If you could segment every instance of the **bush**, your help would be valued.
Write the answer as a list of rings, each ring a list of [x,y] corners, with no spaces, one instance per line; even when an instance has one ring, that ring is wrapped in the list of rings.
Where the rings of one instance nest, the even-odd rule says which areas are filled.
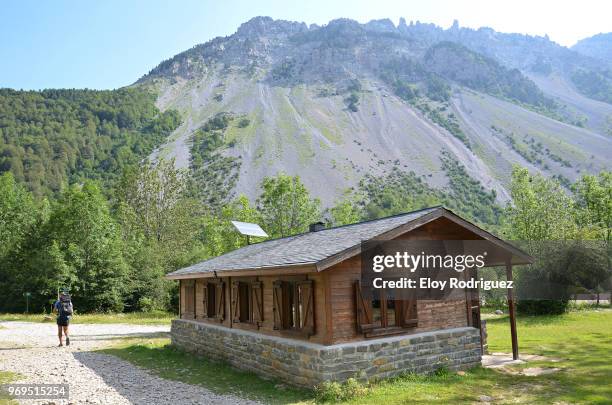
[[[365,394],[368,391],[366,387],[354,378],[350,378],[343,384],[336,381],[326,381],[316,386],[314,391],[315,393],[315,398],[317,402],[336,402],[349,400]]]
[[[342,394],[342,388],[341,384],[335,381],[324,381],[324,382],[316,386],[314,391],[317,402],[336,402],[341,400]]]
[[[522,300],[517,303],[517,312],[522,315],[558,315],[567,312],[569,301],[567,300]]]
[[[138,301],[138,307],[140,311],[149,313],[160,309],[156,304],[156,302],[152,299],[148,297],[141,297]]]
[[[448,367],[445,365],[440,365],[432,374],[433,376],[442,378],[446,378],[448,377],[450,373]]]

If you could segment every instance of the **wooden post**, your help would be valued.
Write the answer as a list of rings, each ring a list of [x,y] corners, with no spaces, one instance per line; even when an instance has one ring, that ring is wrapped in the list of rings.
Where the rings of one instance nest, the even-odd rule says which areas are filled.
[[[182,280],[179,280],[179,319],[182,319],[182,290],[183,284]]]
[[[518,360],[519,356],[518,349],[518,343],[516,327],[515,305],[514,300],[513,293],[513,289],[507,288],[507,295],[509,311],[510,324],[512,345],[513,360]],[[510,259],[506,263],[506,274],[508,282],[513,280],[512,271],[512,265]]]

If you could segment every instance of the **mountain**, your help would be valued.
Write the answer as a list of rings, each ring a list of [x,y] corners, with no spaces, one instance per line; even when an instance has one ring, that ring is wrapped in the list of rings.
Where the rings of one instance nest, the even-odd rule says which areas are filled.
[[[591,52],[565,48],[544,37],[499,33],[489,28],[467,29],[455,22],[448,30],[429,24],[376,20],[363,24],[347,19],[334,20],[323,26],[257,17],[241,25],[235,34],[200,44],[163,62],[131,86],[112,91],[70,90],[20,91],[0,89],[0,172],[10,171],[39,196],[56,194],[65,184],[95,178],[110,186],[125,167],[147,158],[174,158],[177,166],[192,170],[197,196],[214,205],[241,193],[256,199],[262,178],[282,172],[300,175],[307,187],[328,207],[348,189],[372,190],[371,180],[392,179],[389,184],[410,184],[409,190],[426,187],[430,196],[441,190],[451,199],[467,193],[502,202],[510,198],[507,189],[513,163],[556,178],[566,185],[582,174],[610,168],[609,158],[612,154],[612,64]]]
[[[180,167],[190,167],[195,173],[205,197],[221,200],[240,192],[255,198],[262,178],[280,171],[300,175],[310,190],[328,206],[349,187],[356,187],[366,173],[378,178],[394,171],[413,172],[432,187],[444,189],[449,187],[449,175],[441,161],[446,154],[464,166],[466,175],[489,190],[494,190],[499,201],[507,200],[510,169],[516,163],[568,183],[582,174],[610,168],[609,158],[612,154],[612,104],[605,102],[610,94],[594,95],[592,89],[575,84],[577,73],[602,74],[608,65],[590,56],[565,48],[543,37],[499,33],[486,27],[476,30],[459,27],[458,22],[446,30],[431,24],[407,23],[403,18],[397,27],[389,20],[377,20],[364,24],[342,18],[321,26],[257,17],[240,26],[235,34],[198,45],[160,64],[136,83],[137,87],[150,89],[158,94],[157,105],[161,110],[177,109],[183,117],[183,123],[153,156],[174,157]]]
[[[571,49],[584,55],[610,63],[612,63],[612,33],[601,33],[578,41]]]

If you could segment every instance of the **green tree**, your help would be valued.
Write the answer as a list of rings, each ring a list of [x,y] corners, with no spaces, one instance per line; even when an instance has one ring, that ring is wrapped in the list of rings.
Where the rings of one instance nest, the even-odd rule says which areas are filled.
[[[358,222],[361,220],[363,212],[360,202],[360,200],[357,196],[349,194],[345,194],[343,199],[337,201],[336,205],[329,210],[331,223],[334,226],[339,226]]]
[[[82,311],[103,311],[108,310],[119,311],[123,310],[127,271],[121,252],[121,240],[118,226],[111,216],[107,202],[96,185],[88,182],[83,185],[74,185],[65,191],[55,205],[46,228],[47,242],[42,251],[46,264],[48,285],[65,286],[70,288],[78,309]]]
[[[144,303],[154,302],[161,308],[167,307],[173,294],[174,283],[165,280],[163,276],[169,272],[192,263],[203,258],[203,251],[199,237],[203,221],[203,207],[199,202],[186,196],[188,178],[186,173],[175,168],[173,161],[161,161],[154,163],[148,163],[125,172],[119,188],[119,200],[117,206],[117,214],[121,227],[123,246],[123,254],[130,267],[130,285],[132,293],[128,302],[134,309],[143,309]]]
[[[566,193],[558,182],[539,175],[531,175],[526,168],[515,166],[512,173],[512,179],[510,188],[512,200],[511,204],[507,207],[507,214],[505,228],[505,233],[510,239],[529,241],[556,240],[563,240],[570,239],[576,236],[578,231],[574,217],[575,212],[573,200]]]
[[[578,220],[581,226],[594,230],[596,238],[610,243],[612,234],[612,172],[602,171],[598,176],[590,175],[585,175],[573,185],[578,211]]]
[[[11,250],[19,249],[22,242],[35,223],[36,219],[36,206],[30,193],[21,185],[17,184],[12,174],[9,172],[0,176],[0,260],[4,258]]]
[[[261,184],[262,192],[257,201],[257,205],[262,217],[264,228],[271,237],[283,237],[307,231],[309,224],[319,221],[321,217],[320,200],[311,198],[309,192],[300,180],[299,176],[291,176],[281,173],[274,177],[265,177]]]
[[[242,194],[240,197],[222,207],[219,212],[209,211],[205,216],[203,238],[207,257],[217,256],[246,245],[247,241],[245,236],[240,234],[231,223],[232,220],[255,223],[261,223],[261,217],[256,209],[252,207],[247,197]],[[258,238],[252,238],[252,243],[260,239]]]

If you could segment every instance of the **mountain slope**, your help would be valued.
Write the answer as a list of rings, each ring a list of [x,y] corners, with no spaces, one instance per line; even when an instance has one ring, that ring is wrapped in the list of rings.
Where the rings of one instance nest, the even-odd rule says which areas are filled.
[[[572,83],[565,89],[551,78],[557,77],[569,84],[572,69],[595,69],[594,61],[542,38],[496,33],[490,29],[468,30],[454,26],[447,30],[424,24],[394,26],[388,19],[362,24],[349,20],[335,20],[322,27],[258,17],[242,25],[234,35],[201,44],[159,65],[136,84],[158,92],[157,106],[163,109],[177,109],[184,117],[183,123],[154,155],[175,157],[178,165],[195,170],[207,195],[214,193],[220,199],[229,198],[234,192],[256,197],[261,178],[281,171],[300,175],[308,187],[328,206],[349,187],[355,187],[366,173],[381,177],[395,168],[414,172],[435,188],[448,188],[448,176],[442,168],[441,156],[448,152],[464,166],[467,173],[503,200],[509,198],[506,189],[511,164],[519,163],[568,183],[583,173],[610,168],[608,160],[612,150],[612,138],[606,134],[609,106],[579,94]],[[550,70],[533,71],[538,54],[550,64]],[[226,117],[224,126],[209,130],[215,117]],[[521,52],[526,58],[508,63]]]
[[[602,33],[583,39],[577,42],[571,49],[584,55],[604,61],[612,64],[612,33]]]

